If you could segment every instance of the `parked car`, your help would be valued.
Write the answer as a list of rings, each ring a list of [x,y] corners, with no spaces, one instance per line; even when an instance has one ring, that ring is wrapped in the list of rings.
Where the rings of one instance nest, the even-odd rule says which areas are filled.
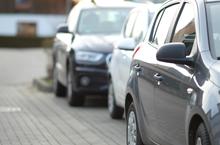
[[[122,26],[125,19],[132,7],[102,7],[90,6],[92,7],[82,8],[78,11],[72,10],[67,20],[66,26],[60,27],[56,36],[57,41],[59,41],[61,47],[57,49],[56,59],[54,71],[54,89],[56,96],[64,96],[67,92],[68,103],[73,106],[78,106],[83,105],[85,96],[92,94],[107,94],[108,84],[107,69],[105,59],[112,51],[113,47],[113,42],[119,37]]]
[[[109,76],[109,80],[108,103],[108,109],[111,117],[117,119],[122,118],[124,113],[124,106],[126,90],[126,86],[129,76],[130,65],[131,63],[133,51],[137,44],[143,40],[147,32],[148,28],[149,25],[154,14],[154,11],[157,9],[158,5],[154,5],[151,4],[147,5],[142,5],[135,8],[131,11],[122,29],[122,37],[119,41],[115,47],[112,54],[111,59],[107,59],[111,62],[108,62]]]
[[[220,31],[219,27],[220,23],[218,16],[220,13],[220,0],[169,0],[162,6],[156,15],[146,37],[145,42],[141,44],[135,51],[131,66],[130,76],[127,87],[127,92],[125,105],[127,125],[127,145],[157,144],[166,145],[220,145],[220,78],[220,48]]]

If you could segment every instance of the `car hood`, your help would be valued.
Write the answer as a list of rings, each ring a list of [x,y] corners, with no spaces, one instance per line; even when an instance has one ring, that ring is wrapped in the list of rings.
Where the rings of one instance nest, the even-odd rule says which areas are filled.
[[[210,69],[211,76],[210,80],[219,87],[220,87],[220,61],[218,61],[212,65]]]
[[[76,35],[72,44],[72,48],[76,50],[88,51],[99,52],[107,53],[111,53],[113,49],[114,43],[118,38],[119,40],[120,35],[112,35],[108,36],[100,35],[88,35],[84,36],[80,35]]]

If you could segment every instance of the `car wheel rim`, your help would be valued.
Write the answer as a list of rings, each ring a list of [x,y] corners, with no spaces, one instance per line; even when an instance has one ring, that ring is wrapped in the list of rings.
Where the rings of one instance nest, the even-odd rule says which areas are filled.
[[[68,72],[67,79],[67,87],[68,85],[67,90],[67,94],[69,100],[72,96],[72,80],[70,72]]]
[[[129,113],[128,122],[128,126],[127,131],[128,129],[128,135],[127,133],[128,137],[128,145],[136,145],[137,139],[137,130],[136,117],[134,111],[132,111]]]
[[[109,86],[108,100],[108,106],[109,112],[113,112],[113,100],[114,102],[113,97],[113,87],[111,83]]]
[[[202,145],[202,140],[199,136],[196,141],[196,145]]]

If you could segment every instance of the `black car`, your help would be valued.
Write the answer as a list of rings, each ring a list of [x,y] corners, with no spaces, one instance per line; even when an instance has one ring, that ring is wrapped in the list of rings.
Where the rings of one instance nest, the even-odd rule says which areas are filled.
[[[220,0],[168,0],[159,10],[154,19],[148,34],[144,42],[140,46],[135,49],[131,66],[130,77],[127,86],[127,92],[125,106],[127,122],[127,145],[134,145],[153,144],[160,145],[220,145],[220,53],[220,20],[218,16],[220,13]]]
[[[56,36],[56,40],[59,47],[55,55],[54,76],[54,89],[56,96],[65,96],[67,93],[69,105],[78,106],[83,104],[85,96],[89,94],[107,94],[108,85],[107,80],[107,76],[106,57],[112,52],[113,46],[113,42],[119,37],[122,26],[125,18],[131,9],[133,7],[101,7],[91,6],[86,8],[74,9],[70,12],[66,25],[60,27]]]

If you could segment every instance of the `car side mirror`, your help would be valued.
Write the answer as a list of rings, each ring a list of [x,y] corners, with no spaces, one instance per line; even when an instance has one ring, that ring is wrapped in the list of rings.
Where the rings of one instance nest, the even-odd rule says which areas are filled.
[[[193,61],[192,58],[187,57],[186,54],[186,50],[187,50],[186,46],[182,43],[167,43],[169,44],[164,44],[158,51],[156,55],[157,59],[157,60],[165,62],[180,64],[183,64],[191,66],[193,65]]]
[[[136,48],[136,43],[134,38],[126,38],[124,39],[123,39],[119,42],[117,46],[119,49],[126,50],[134,50],[135,46]]]
[[[68,27],[67,24],[62,24],[60,25],[59,25],[57,29],[57,33],[69,33]]]

